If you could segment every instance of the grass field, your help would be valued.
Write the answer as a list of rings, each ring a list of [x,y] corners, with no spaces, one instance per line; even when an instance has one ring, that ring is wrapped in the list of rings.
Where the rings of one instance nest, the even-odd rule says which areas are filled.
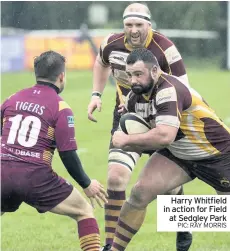
[[[87,105],[90,98],[92,73],[86,72],[68,72],[66,89],[62,95],[72,108],[75,114],[76,134],[79,150],[79,154],[86,171],[92,178],[96,178],[106,186],[107,166],[107,156],[111,125],[112,121],[112,112],[115,101],[115,88],[109,85],[107,86],[103,96],[103,107],[102,112],[96,114],[99,123],[93,123],[87,120]],[[2,218],[2,251],[75,251],[80,250],[76,229],[76,223],[67,217],[54,215],[50,213],[42,214],[38,214],[36,210],[23,203],[20,208],[16,213],[10,214],[5,214]],[[197,69],[189,68],[188,71],[191,85],[204,96],[206,100],[223,120],[230,118],[230,72],[222,72],[215,68],[203,69]],[[175,233],[156,233],[156,201],[149,206],[147,216],[144,224],[127,249],[129,251],[171,251],[175,250]],[[212,233],[194,233],[194,241],[190,251],[230,251],[230,242],[229,233]],[[15,74],[3,74],[1,82],[2,86],[2,101],[11,94],[22,88],[33,85],[35,81],[32,73],[19,73]],[[196,180],[185,186],[185,194],[214,194],[214,190],[200,181]],[[56,172],[70,181],[78,187],[68,174],[56,154],[53,160],[53,167]],[[103,210],[99,208],[95,208],[95,214],[100,225],[102,244],[104,239],[104,231]],[[137,167],[134,172],[127,194],[129,194],[131,186],[135,181],[140,170],[147,158],[143,157],[139,162]]]

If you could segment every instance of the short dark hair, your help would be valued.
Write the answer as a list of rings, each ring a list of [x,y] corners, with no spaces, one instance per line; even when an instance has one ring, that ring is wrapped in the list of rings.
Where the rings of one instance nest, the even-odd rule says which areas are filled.
[[[138,61],[142,61],[146,64],[150,64],[152,68],[153,65],[159,66],[159,64],[157,58],[154,56],[152,52],[144,48],[139,48],[141,49],[136,49],[131,52],[127,58],[126,62],[128,65],[136,63]]]
[[[43,53],[39,56],[34,59],[34,68],[36,79],[40,78],[45,79],[52,81],[52,82],[57,80],[57,78],[61,73],[65,71],[65,57],[64,57],[60,54],[54,51],[50,50]]]

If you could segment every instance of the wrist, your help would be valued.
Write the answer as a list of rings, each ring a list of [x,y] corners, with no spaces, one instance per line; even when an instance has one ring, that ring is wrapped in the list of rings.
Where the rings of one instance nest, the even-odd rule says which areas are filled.
[[[91,95],[93,97],[97,97],[101,98],[102,94],[102,93],[97,91],[93,91]]]
[[[81,185],[81,186],[83,190],[88,188],[89,187],[91,183],[91,179],[88,178],[88,180],[84,182],[85,183]]]
[[[125,141],[126,145],[133,145],[134,144],[133,140],[133,136],[135,135],[125,135]]]

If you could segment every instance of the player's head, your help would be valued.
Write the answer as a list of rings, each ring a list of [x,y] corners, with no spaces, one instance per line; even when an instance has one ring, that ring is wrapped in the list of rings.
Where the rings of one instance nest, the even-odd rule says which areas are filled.
[[[136,47],[143,47],[145,43],[148,33],[151,28],[151,15],[150,11],[146,5],[138,3],[133,3],[126,7],[123,14],[124,31],[128,42],[131,46]]]
[[[157,82],[161,71],[159,64],[155,56],[148,50],[144,48],[140,48],[132,51],[127,58],[126,65],[126,71],[130,81],[132,89],[133,92],[139,95],[144,94],[149,92]]]
[[[34,67],[35,75],[37,80],[42,80],[53,83],[54,84],[60,89],[59,93],[63,91],[65,84],[66,80],[65,67],[65,58],[61,55],[58,53],[54,51],[46,51],[39,56],[35,58],[34,63]]]

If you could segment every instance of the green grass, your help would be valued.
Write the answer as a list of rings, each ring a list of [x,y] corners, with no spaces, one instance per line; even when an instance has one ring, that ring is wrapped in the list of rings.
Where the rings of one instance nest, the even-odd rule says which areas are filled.
[[[96,114],[99,123],[93,123],[87,120],[87,106],[90,98],[92,77],[91,72],[68,72],[66,89],[62,95],[72,108],[75,114],[76,134],[79,149],[88,150],[86,151],[80,151],[80,157],[85,168],[90,177],[96,178],[106,186],[107,168],[107,157],[111,126],[112,122],[112,113],[115,100],[115,88],[108,85],[103,96],[103,107],[102,112]],[[42,214],[38,214],[36,210],[23,203],[17,212],[10,214],[5,214],[2,218],[2,251],[73,251],[80,250],[76,229],[76,223],[67,217],[54,215],[50,213]],[[191,69],[188,70],[191,85],[204,96],[207,101],[222,119],[230,118],[230,104],[229,100],[230,88],[230,72],[222,72],[217,69]],[[147,216],[141,229],[132,241],[127,249],[129,251],[171,251],[175,250],[175,233],[156,233],[156,201],[149,206]],[[220,233],[211,232],[207,233],[194,233],[194,240],[193,245],[190,251],[226,251],[230,250],[230,239],[228,233]],[[32,73],[19,73],[15,74],[3,74],[1,83],[2,85],[2,101],[11,94],[25,87],[32,86],[35,82]],[[196,180],[185,186],[185,194],[214,194],[214,190],[200,181]],[[53,160],[53,167],[56,172],[70,181],[78,187],[68,174],[56,154]],[[103,230],[104,226],[103,213],[102,209],[96,208],[95,213],[100,226],[102,243],[104,239],[104,234]],[[140,170],[147,158],[145,155],[139,162],[137,167],[133,173],[132,179],[128,188],[128,195],[132,185],[135,181]]]

